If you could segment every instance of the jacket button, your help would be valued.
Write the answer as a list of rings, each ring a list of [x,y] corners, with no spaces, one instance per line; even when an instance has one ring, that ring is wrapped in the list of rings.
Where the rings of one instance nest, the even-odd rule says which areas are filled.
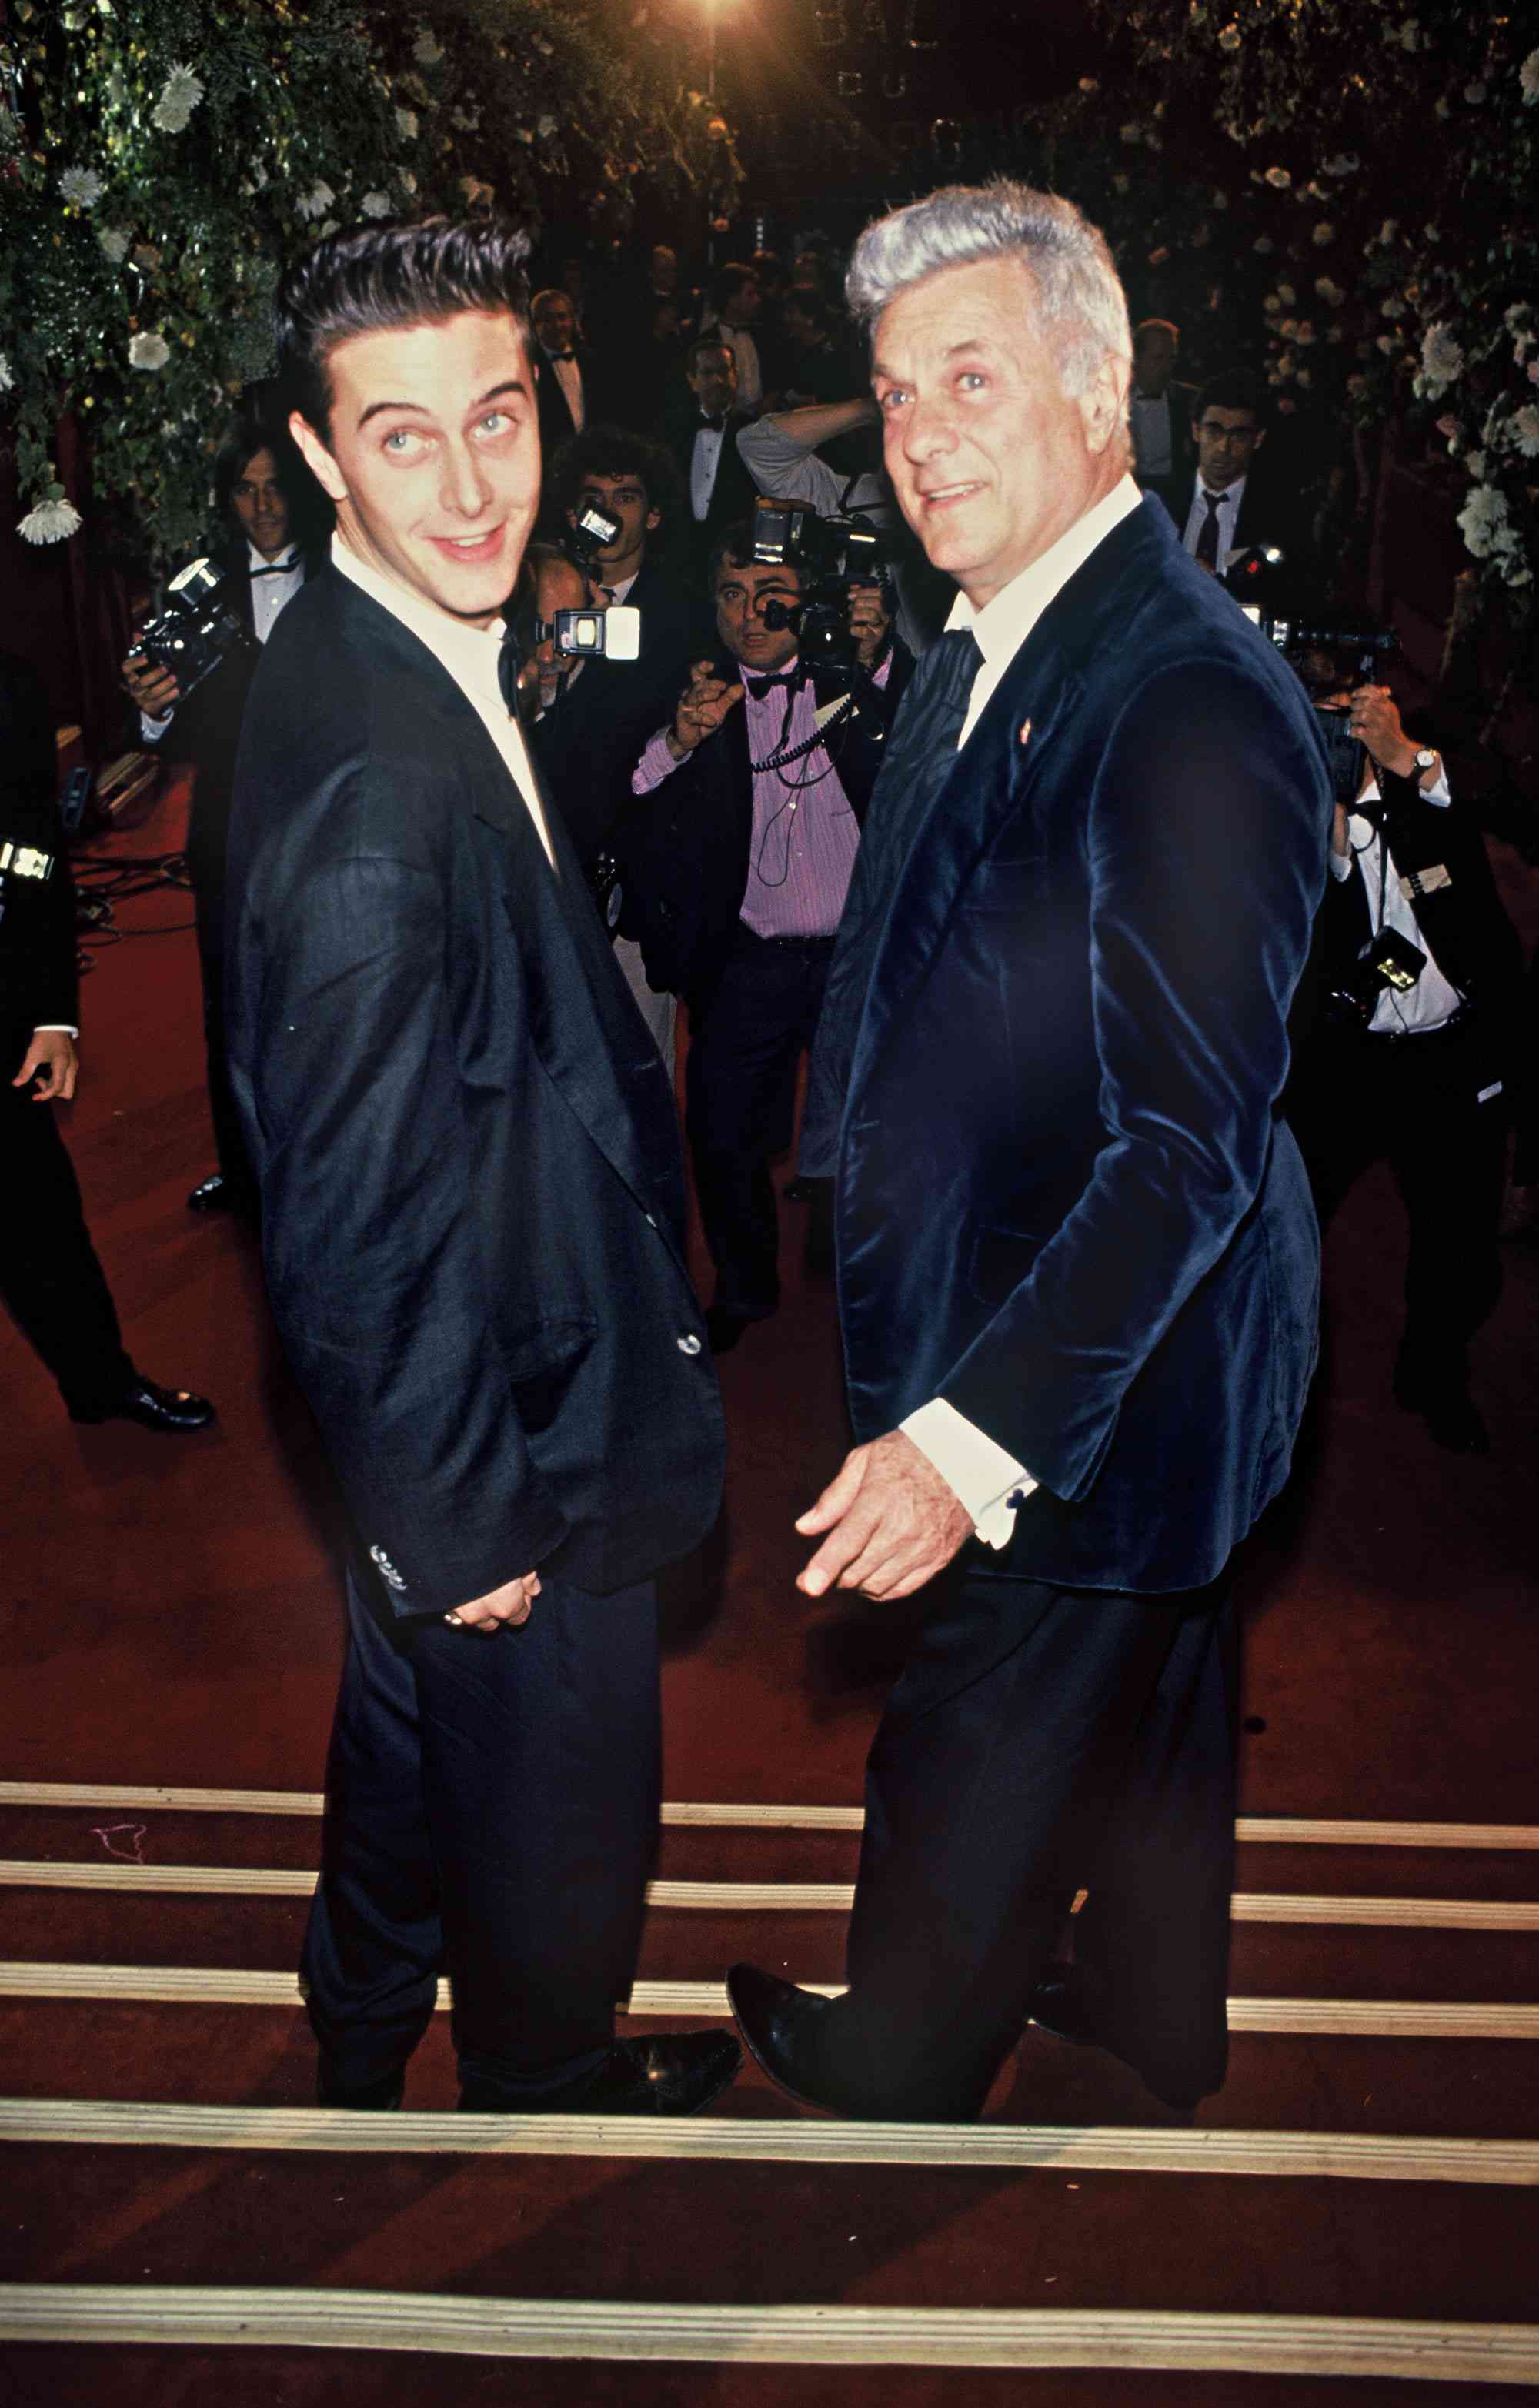
[[[694,1333],[686,1333],[677,1340],[678,1351],[690,1357],[697,1356],[702,1352],[702,1340]]]

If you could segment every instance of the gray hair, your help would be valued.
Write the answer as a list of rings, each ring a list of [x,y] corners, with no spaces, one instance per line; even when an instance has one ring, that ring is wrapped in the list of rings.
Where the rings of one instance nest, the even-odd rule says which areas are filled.
[[[1019,257],[1033,278],[1041,318],[1056,352],[1063,392],[1070,399],[1083,393],[1107,355],[1128,362],[1132,348],[1125,295],[1105,238],[1070,201],[1002,177],[983,185],[947,187],[867,226],[856,244],[845,285],[849,308],[869,332],[898,293],[943,269],[995,258]]]

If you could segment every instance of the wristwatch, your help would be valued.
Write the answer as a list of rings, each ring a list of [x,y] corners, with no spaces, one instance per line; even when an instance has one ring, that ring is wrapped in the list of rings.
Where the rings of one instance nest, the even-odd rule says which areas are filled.
[[[1418,778],[1426,771],[1433,767],[1438,757],[1436,750],[1427,747],[1421,747],[1416,750],[1414,774]]]

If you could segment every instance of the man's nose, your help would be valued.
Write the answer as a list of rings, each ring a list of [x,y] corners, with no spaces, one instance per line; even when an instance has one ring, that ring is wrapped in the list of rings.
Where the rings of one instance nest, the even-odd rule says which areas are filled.
[[[943,401],[938,398],[924,400],[916,396],[905,414],[901,440],[904,452],[912,462],[919,463],[953,447],[956,437],[950,415]]]
[[[468,518],[475,518],[484,507],[491,490],[481,464],[473,449],[463,443],[449,443],[445,450],[442,497],[445,508]]]

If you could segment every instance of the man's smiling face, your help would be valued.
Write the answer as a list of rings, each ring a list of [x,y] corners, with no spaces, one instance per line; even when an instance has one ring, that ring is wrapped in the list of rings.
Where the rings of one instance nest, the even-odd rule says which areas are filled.
[[[886,466],[902,508],[933,565],[955,577],[978,609],[1041,554],[1118,481],[1127,456],[1121,436],[1127,365],[1107,356],[1081,394],[1070,399],[1063,392],[1055,351],[1040,320],[1034,278],[1020,259],[1003,256],[938,271],[900,292],[882,313],[875,334],[874,389],[883,423]]]
[[[510,313],[466,311],[447,320],[349,337],[334,347],[327,365],[333,398],[328,440],[295,414],[290,427],[310,466],[337,507],[337,532],[353,552],[393,581],[459,622],[489,627],[513,586],[539,500],[540,455],[533,375],[520,326]]]

